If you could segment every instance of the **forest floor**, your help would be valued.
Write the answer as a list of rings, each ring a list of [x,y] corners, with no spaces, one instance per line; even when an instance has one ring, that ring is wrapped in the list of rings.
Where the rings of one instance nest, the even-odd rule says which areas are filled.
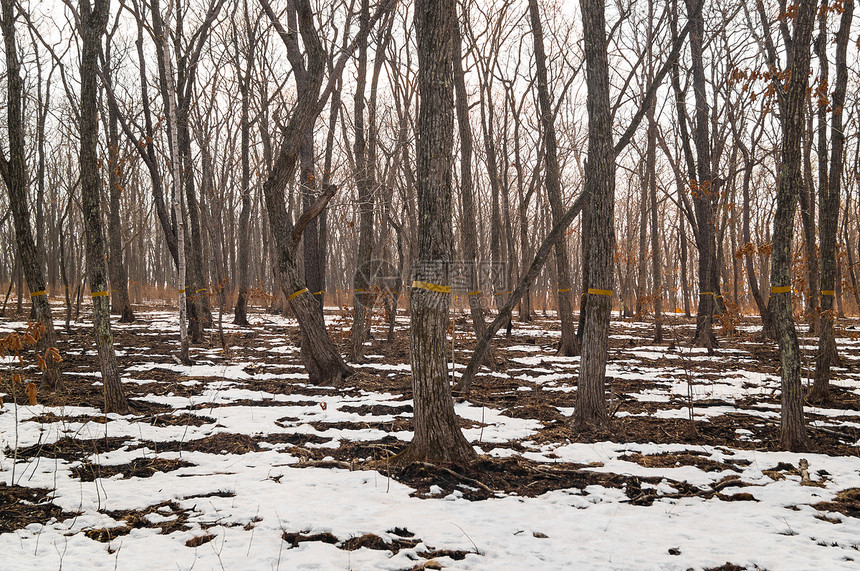
[[[217,333],[203,346],[192,347],[193,367],[175,364],[179,326],[172,310],[138,308],[137,323],[114,326],[123,383],[135,409],[133,415],[102,415],[100,374],[89,327],[82,321],[60,336],[65,388],[59,394],[36,394],[36,406],[10,394],[10,374],[19,366],[8,358],[0,362],[0,550],[3,569],[532,569],[831,569],[860,567],[860,320],[840,320],[836,333],[843,366],[834,369],[834,404],[805,408],[815,452],[800,454],[778,452],[779,396],[778,354],[773,343],[761,344],[753,319],[739,325],[734,336],[720,335],[721,347],[713,357],[688,346],[694,323],[677,317],[665,325],[666,344],[653,345],[653,323],[612,321],[607,393],[613,417],[611,434],[587,438],[570,430],[579,359],[554,356],[559,322],[547,319],[515,324],[511,337],[497,339],[498,368],[479,373],[471,396],[455,404],[465,434],[482,456],[472,467],[447,467],[419,463],[396,469],[385,462],[411,440],[411,396],[407,317],[401,316],[393,343],[379,326],[368,348],[368,360],[341,390],[309,385],[299,358],[297,325],[291,319],[254,312],[251,329],[223,325],[229,349],[222,352]],[[463,368],[474,343],[465,318],[457,318],[453,332],[455,370]],[[348,335],[349,317],[332,310],[327,322],[336,340]],[[802,336],[805,377],[811,374],[817,340]],[[0,319],[0,335],[25,328],[26,323]],[[27,366],[25,380],[36,376],[35,366]]]

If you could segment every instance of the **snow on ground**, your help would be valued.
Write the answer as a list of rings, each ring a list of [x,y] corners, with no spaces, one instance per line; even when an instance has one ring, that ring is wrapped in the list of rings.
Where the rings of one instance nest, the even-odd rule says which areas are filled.
[[[137,373],[134,383],[161,382],[139,377],[162,369],[180,373],[193,394],[150,394],[147,402],[172,406],[174,415],[191,414],[202,422],[175,425],[150,423],[129,415],[104,415],[89,407],[16,406],[5,399],[0,417],[0,481],[51,490],[54,504],[75,515],[0,535],[3,569],[410,569],[425,561],[418,553],[439,550],[467,553],[458,561],[441,551],[435,560],[450,569],[687,569],[733,564],[768,569],[857,569],[860,561],[860,519],[814,509],[812,505],[833,500],[841,489],[860,488],[860,460],[856,457],[782,453],[688,444],[540,443],[532,439],[544,423],[533,419],[512,418],[499,409],[468,402],[456,404],[457,415],[474,423],[463,431],[480,453],[501,457],[517,454],[508,444],[519,443],[523,457],[548,465],[568,461],[589,466],[585,470],[656,480],[641,487],[657,494],[651,505],[634,505],[623,489],[595,485],[550,491],[532,498],[501,494],[483,501],[468,501],[461,492],[414,497],[414,490],[386,476],[386,468],[353,470],[336,467],[297,467],[303,461],[278,439],[302,434],[308,448],[336,448],[343,442],[374,442],[388,436],[408,442],[411,431],[362,428],[362,423],[397,423],[411,418],[410,401],[392,393],[363,391],[347,394],[319,391],[278,394],[252,387],[260,380],[302,383],[304,373],[248,372],[250,361],[182,367],[151,356],[138,356],[123,374]],[[723,351],[716,357],[685,350],[683,355],[645,345],[612,360],[607,374],[616,379],[648,379],[649,385],[631,396],[657,408],[648,415],[660,418],[687,418],[688,409],[676,405],[692,393],[694,414],[701,420],[739,411],[734,403],[779,389],[777,376],[744,369],[752,360],[739,352]],[[510,345],[512,367],[505,376],[540,390],[566,392],[574,389],[578,359],[554,356],[550,347]],[[108,452],[85,454],[81,459],[15,458],[14,448],[50,445],[68,436],[87,441],[118,437],[123,444]],[[341,542],[371,533],[390,543],[402,539],[407,529],[419,543],[396,552],[361,547],[350,551],[322,541],[303,542],[294,547],[283,539],[284,533],[330,533]],[[84,463],[104,469],[154,457],[178,463],[179,468],[127,479],[121,473],[85,481],[76,475]],[[159,527],[141,527],[104,542],[89,538],[99,530],[123,527],[118,511],[153,508],[145,517],[152,525],[184,518],[186,527],[163,535]],[[727,467],[708,472],[696,466],[649,467],[632,460],[633,456],[688,452]],[[261,439],[259,449],[240,453],[193,450],[191,444],[223,433]],[[725,497],[672,497],[677,482],[713,490],[730,475],[739,485],[731,490],[752,495],[745,501],[730,501]],[[733,370],[717,379],[691,379],[684,369],[683,359],[732,364]],[[175,318],[166,312],[153,312],[125,329],[141,333],[173,330]],[[408,365],[375,363],[382,355],[372,355],[361,371],[408,374]],[[830,417],[859,417],[857,411],[810,409],[820,424]],[[780,464],[797,466],[808,460],[811,483],[790,471],[772,472]],[[772,421],[779,411],[765,404],[742,412]],[[293,347],[273,341],[273,355],[295,354]],[[840,381],[845,388],[860,388],[857,374]],[[572,394],[568,406],[556,407],[565,418],[572,415]],[[212,538],[192,548],[185,544],[206,534]],[[720,398],[719,406],[695,406],[695,402]],[[380,405],[391,414],[357,412]],[[288,327],[290,319],[267,317],[268,322]],[[535,327],[520,327],[521,335],[536,336]],[[750,439],[749,431],[738,429],[738,439]],[[21,325],[6,322],[3,330]]]

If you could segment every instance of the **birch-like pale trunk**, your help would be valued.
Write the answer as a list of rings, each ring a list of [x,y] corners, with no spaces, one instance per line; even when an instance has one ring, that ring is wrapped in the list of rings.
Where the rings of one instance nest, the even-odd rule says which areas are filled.
[[[184,364],[190,364],[188,340],[186,299],[185,285],[186,261],[184,243],[184,231],[181,184],[179,168],[177,119],[176,106],[176,94],[172,62],[170,56],[170,45],[168,35],[166,32],[161,38],[163,63],[166,71],[167,95],[167,111],[169,118],[170,153],[169,158],[172,178],[171,197],[176,223],[177,256],[178,260],[177,283],[179,310],[180,345],[180,361]],[[169,20],[174,5],[171,1],[165,22]]]

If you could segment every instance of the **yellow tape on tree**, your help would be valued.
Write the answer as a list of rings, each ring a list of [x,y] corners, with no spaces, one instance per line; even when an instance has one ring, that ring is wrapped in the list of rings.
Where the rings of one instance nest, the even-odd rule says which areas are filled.
[[[46,296],[47,294],[48,293],[44,290],[41,291],[33,292],[30,293],[30,297]]]
[[[588,294],[597,295],[611,296],[613,292],[610,290],[597,289],[589,288],[587,291]]]
[[[567,288],[563,289],[558,289],[559,294],[560,293],[564,293],[572,291],[569,289],[571,288]]]
[[[451,293],[451,286],[446,286],[440,285],[427,282],[417,281],[413,281],[411,288],[423,289],[440,293]]]
[[[780,286],[776,287],[771,287],[771,293],[776,294],[783,293],[787,293],[791,292],[791,286]]]
[[[835,291],[833,290],[822,290],[821,293],[822,295],[831,296],[835,296]]]
[[[306,293],[309,291],[307,287],[302,289],[295,292],[288,297],[288,300],[291,300],[304,293]]]
[[[102,297],[109,296],[109,291],[105,290],[105,291],[92,292],[90,297]]]

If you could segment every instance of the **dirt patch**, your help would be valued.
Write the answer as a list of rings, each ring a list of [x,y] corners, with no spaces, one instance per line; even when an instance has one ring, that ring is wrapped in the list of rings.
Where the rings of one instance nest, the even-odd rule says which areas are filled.
[[[62,520],[78,515],[73,513],[65,512],[59,507],[49,501],[50,491],[46,489],[25,487],[17,485],[8,486],[5,482],[0,482],[0,533],[5,533],[21,529],[33,523],[45,524],[53,520]]]
[[[728,470],[739,471],[736,466],[703,457],[704,453],[697,451],[688,451],[690,450],[676,453],[662,453],[645,455],[638,453],[625,454],[617,459],[636,463],[644,467],[657,468],[670,468],[684,466],[693,466],[707,472]]]
[[[217,536],[213,534],[206,533],[201,535],[195,536],[185,542],[185,546],[195,548],[209,542]]]
[[[340,549],[348,551],[353,551],[363,548],[382,551],[389,551],[394,555],[402,549],[411,549],[422,543],[421,539],[416,538],[410,533],[408,537],[398,536],[387,540],[377,535],[368,533],[342,540],[327,532],[312,534],[305,532],[284,532],[282,537],[293,548],[304,542],[321,542],[334,545]],[[469,552],[460,550],[438,549],[428,547],[428,551],[420,551],[416,553],[427,560],[439,557],[449,557],[454,560],[462,560]]]
[[[397,415],[407,413],[413,413],[413,406],[409,404],[398,406],[378,404],[376,405],[363,405],[359,406],[347,405],[339,407],[340,412],[355,413],[362,415],[372,415],[376,416],[389,415]]]
[[[123,437],[110,437],[91,439],[79,439],[64,437],[52,443],[37,444],[20,448],[16,452],[7,447],[4,453],[8,458],[17,457],[20,461],[38,457],[71,461],[81,460],[93,455],[101,454],[120,449],[127,445],[128,440]]]
[[[21,422],[35,422],[41,424],[64,423],[78,423],[85,424],[89,422],[104,424],[108,422],[107,416],[85,415],[74,416],[66,415],[57,415],[50,411],[43,414],[27,419]]]
[[[813,505],[814,508],[820,511],[837,512],[849,517],[860,518],[860,488],[851,488],[837,492],[837,496],[834,500],[827,502],[821,502]]]
[[[216,419],[205,416],[186,413],[179,414],[161,414],[152,416],[148,423],[158,427],[173,426],[190,426],[199,427],[208,424],[217,424]]]
[[[134,449],[146,447],[157,452],[202,452],[210,454],[244,454],[250,452],[257,452],[261,450],[256,439],[245,434],[227,433],[218,433],[204,438],[184,441],[175,441],[163,442],[143,441],[136,445]]]
[[[185,531],[192,528],[187,523],[191,511],[183,509],[175,502],[170,500],[138,510],[103,511],[105,514],[118,521],[123,521],[122,525],[110,528],[101,528],[85,530],[86,536],[96,541],[107,543],[117,537],[130,533],[132,529],[142,528],[159,529],[161,534],[168,534],[178,531]]]
[[[109,478],[121,474],[123,479],[135,477],[142,478],[150,477],[157,472],[170,472],[185,467],[193,466],[195,464],[179,459],[168,459],[156,457],[152,458],[139,458],[125,464],[117,465],[103,465],[86,462],[71,469],[72,476],[79,478],[82,482],[89,482],[101,478]]]

